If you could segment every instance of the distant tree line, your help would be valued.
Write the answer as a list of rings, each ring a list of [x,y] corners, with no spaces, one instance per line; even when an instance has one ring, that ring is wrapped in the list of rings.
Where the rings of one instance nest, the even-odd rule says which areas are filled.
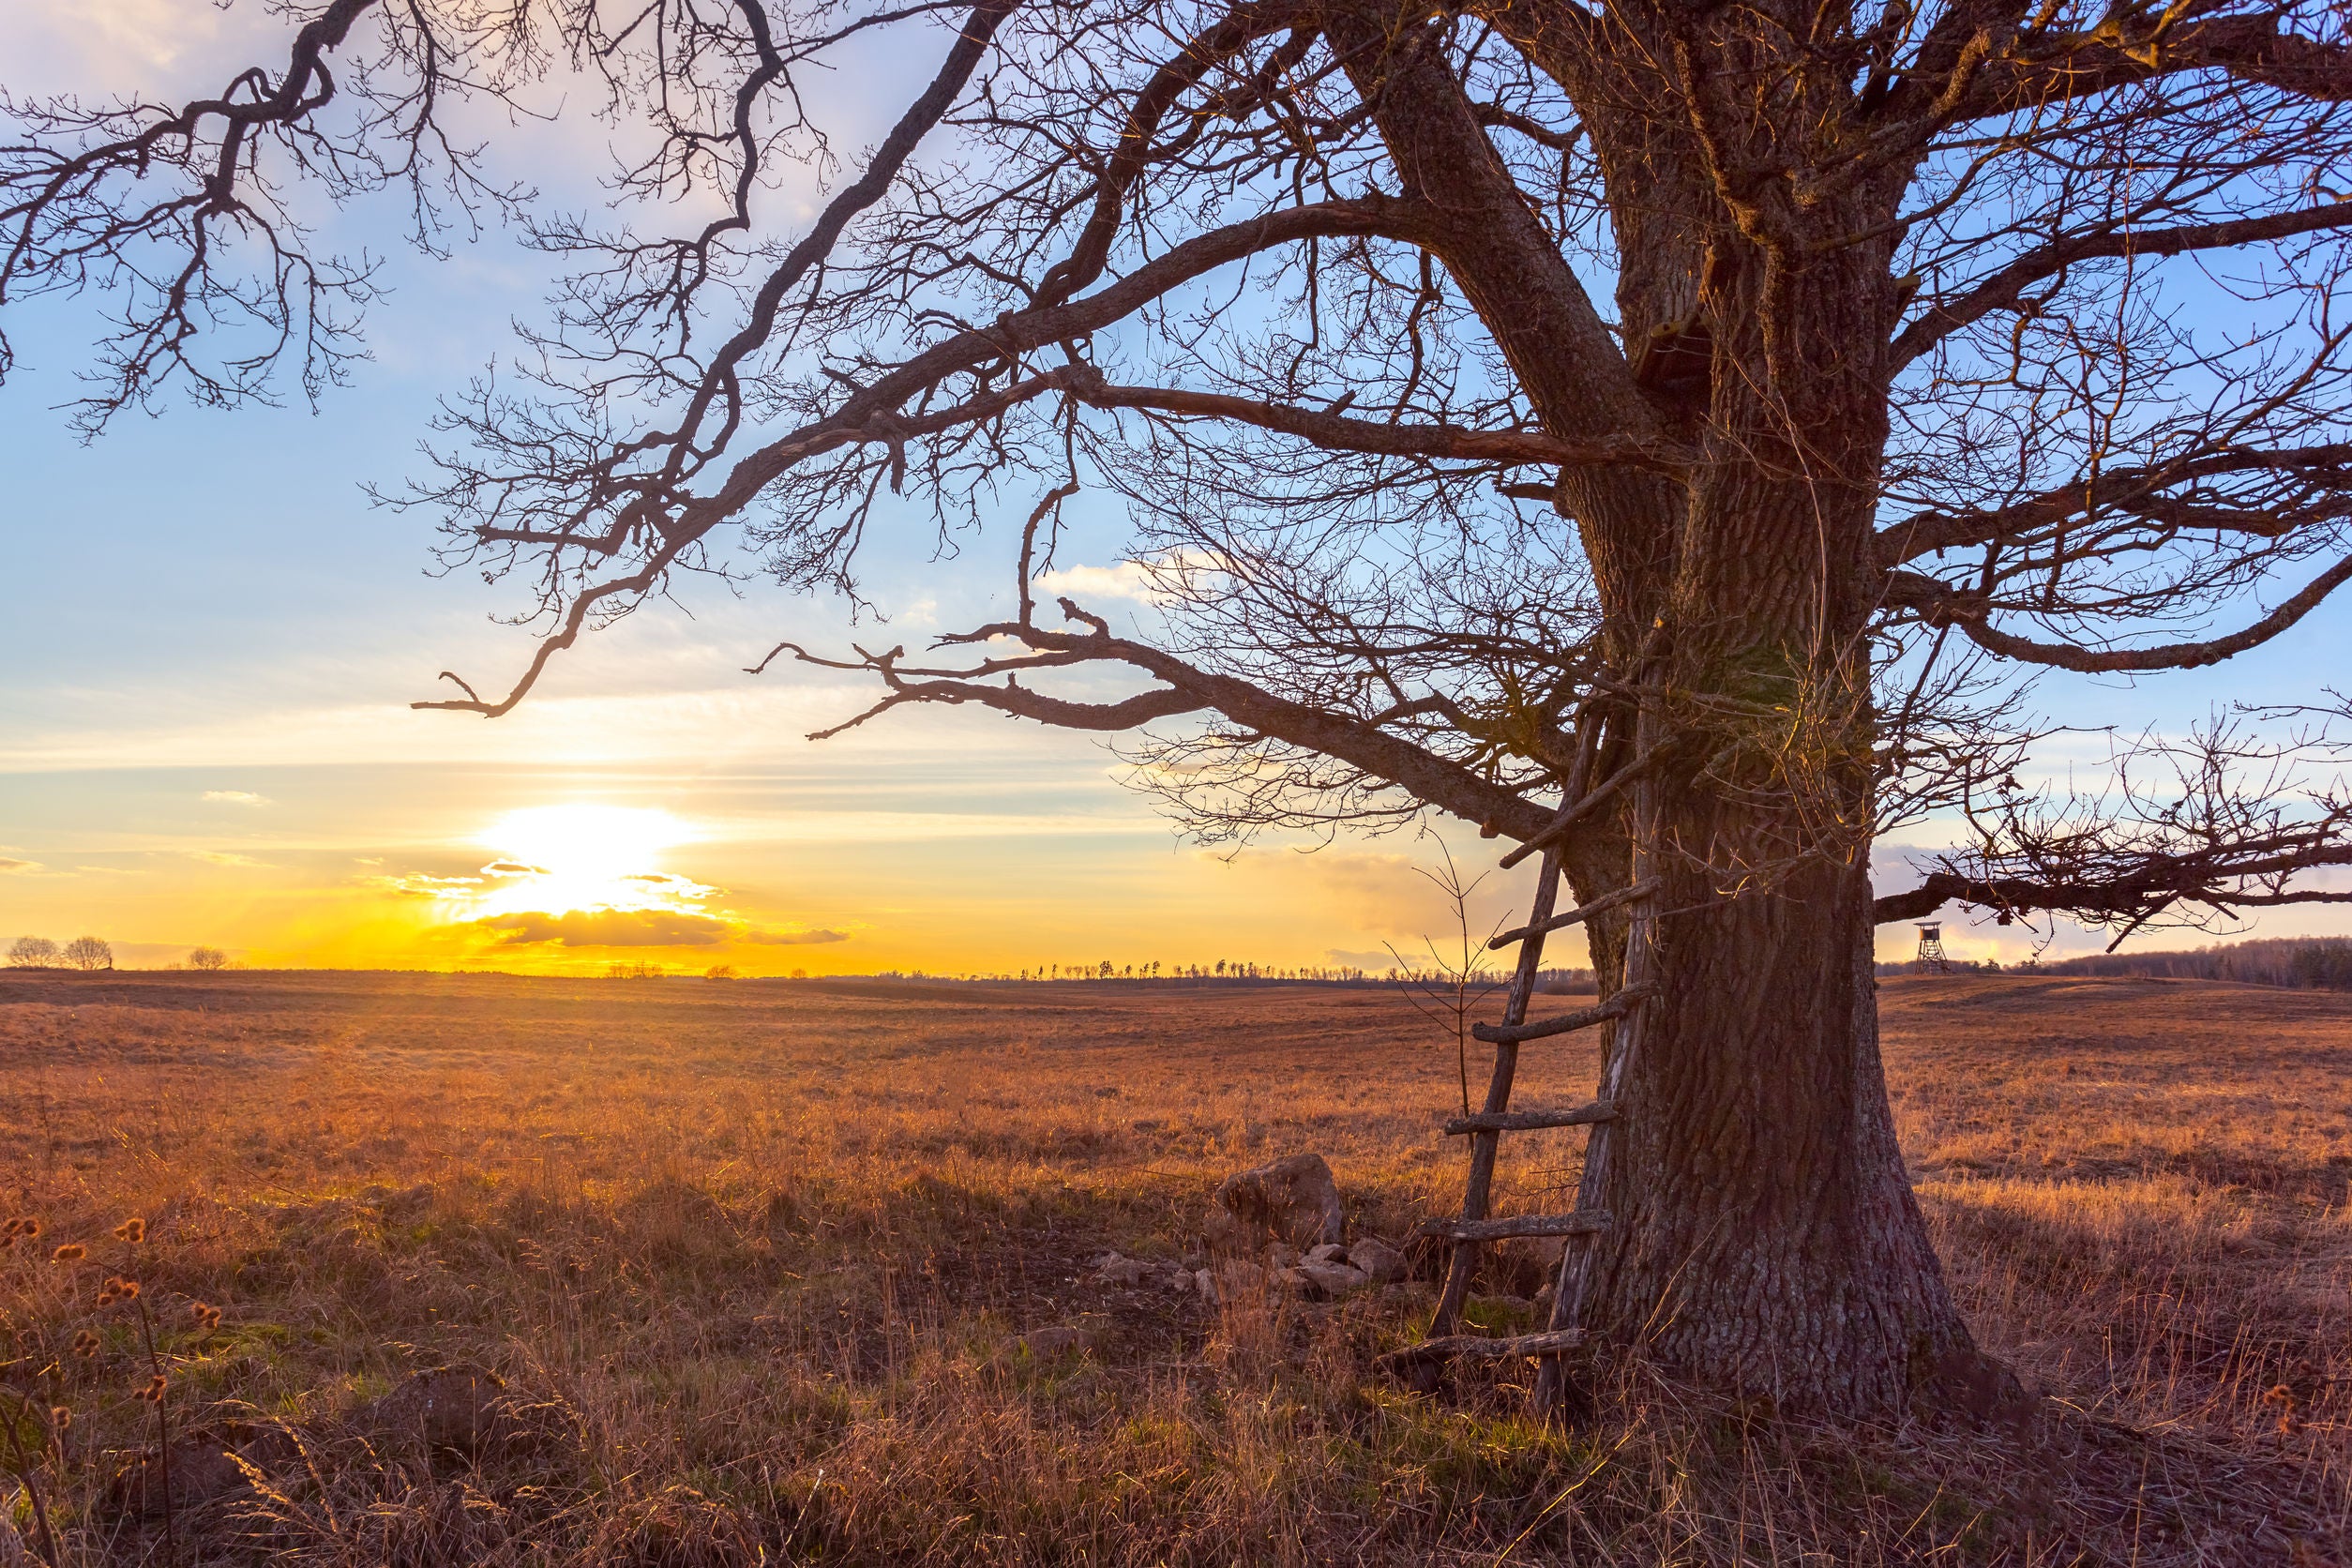
[[[1029,981],[1070,981],[1115,979],[1206,981],[1293,980],[1348,981],[1366,979],[1366,971],[1353,966],[1326,967],[1262,965],[1243,960],[1222,959],[1207,964],[1166,964],[1161,959],[1123,964],[1106,958],[1089,962],[1040,964],[1003,977]]]
[[[2352,989],[2352,938],[2261,939],[2187,951],[2090,955],[2042,965],[2043,973],[2208,979],[2301,988]]]
[[[2006,969],[1996,960],[1949,960],[1945,972],[2201,979],[2300,988],[2352,989],[2352,938],[2304,938],[2300,939],[2260,939],[2182,951],[2088,955],[2043,963],[2032,958]],[[1913,960],[1879,962],[1876,972],[1881,976],[1926,973],[1933,968]]]
[[[1004,974],[970,977],[1037,982],[1123,980],[1195,984],[1246,984],[1255,982],[1380,983],[1425,984],[1453,979],[1440,972],[1394,967],[1375,972],[1356,965],[1316,966],[1261,964],[1244,960],[1169,965],[1157,960],[1123,965],[1108,959],[1070,964],[1044,964]],[[1594,972],[1587,968],[1556,968],[1538,971],[1538,988],[1551,992],[1593,990]],[[1501,985],[1508,974],[1500,970],[1472,972],[1470,983]],[[894,970],[877,978],[925,978],[920,971],[905,975]]]
[[[1953,973],[2042,973],[2050,971],[2030,958],[2007,969],[1996,959],[1973,960],[1948,958],[1939,968],[1934,963],[1922,963],[1917,960],[1879,961],[1876,966],[1876,973],[1881,977],[1937,972]]]

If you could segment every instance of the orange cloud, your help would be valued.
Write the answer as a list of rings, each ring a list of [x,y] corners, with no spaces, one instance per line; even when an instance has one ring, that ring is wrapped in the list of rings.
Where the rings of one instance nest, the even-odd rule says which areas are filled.
[[[777,945],[821,944],[843,942],[850,939],[846,933],[827,928],[790,932],[746,932],[744,940],[756,943]]]
[[[723,943],[732,935],[726,923],[709,915],[676,911],[604,909],[559,913],[526,912],[487,917],[471,923],[474,927],[501,932],[500,944],[558,943],[567,947],[701,946]]]

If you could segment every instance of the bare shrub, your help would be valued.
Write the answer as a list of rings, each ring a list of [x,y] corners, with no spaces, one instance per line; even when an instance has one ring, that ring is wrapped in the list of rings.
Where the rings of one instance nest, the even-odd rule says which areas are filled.
[[[27,935],[17,938],[8,950],[7,961],[11,968],[53,968],[61,960],[58,945],[49,938]]]

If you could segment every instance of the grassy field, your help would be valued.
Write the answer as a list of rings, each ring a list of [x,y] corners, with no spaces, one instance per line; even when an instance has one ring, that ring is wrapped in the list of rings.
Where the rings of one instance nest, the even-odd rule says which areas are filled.
[[[1471,1375],[1440,1397],[1405,1393],[1371,1366],[1426,1317],[1425,1283],[1318,1304],[1095,1283],[1096,1257],[1186,1258],[1217,1178],[1298,1149],[1330,1158],[1361,1231],[1395,1237],[1456,1201],[1462,1154],[1434,1131],[1458,1095],[1454,1050],[1395,995],[1370,989],[639,981],[236,973],[0,976],[0,1214],[42,1222],[0,1257],[0,1317],[17,1387],[72,1414],[38,1470],[51,1534],[67,1561],[384,1563],[2088,1562],[2344,1564],[2352,1555],[2352,997],[2194,983],[1973,976],[1886,984],[1887,1056],[1906,1149],[1949,1268],[1981,1338],[2050,1398],[2031,1433],[1988,1434],[1925,1423],[1845,1435],[1681,1395],[1628,1358],[1594,1365],[1599,1416],[1566,1432],[1530,1423],[1521,1376]],[[1579,1133],[1511,1139],[1501,1202],[1534,1207],[1575,1180]],[[1530,1319],[1538,1259],[1498,1257],[1473,1316],[1498,1330]],[[1591,1048],[1530,1050],[1520,1097],[1538,1104],[1590,1087]],[[0,1462],[23,1467],[44,1424],[21,1417]],[[163,1519],[158,1420],[171,1429],[173,1518]],[[1046,1326],[1085,1331],[1076,1351],[1018,1337]],[[12,1503],[27,1550],[42,1547],[29,1498]]]

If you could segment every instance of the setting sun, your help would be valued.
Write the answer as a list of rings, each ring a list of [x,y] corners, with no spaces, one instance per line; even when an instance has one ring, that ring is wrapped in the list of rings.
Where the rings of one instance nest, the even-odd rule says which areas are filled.
[[[662,852],[695,837],[687,825],[665,810],[583,804],[520,808],[499,819],[478,840],[503,857],[484,868],[487,875],[512,879],[484,899],[490,912],[526,909],[560,913],[582,910],[675,907],[683,897],[709,891],[662,870]]]

